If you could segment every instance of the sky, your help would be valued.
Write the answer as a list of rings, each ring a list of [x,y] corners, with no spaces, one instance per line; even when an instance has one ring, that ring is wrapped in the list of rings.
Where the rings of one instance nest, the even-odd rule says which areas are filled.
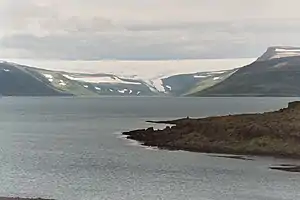
[[[259,57],[269,46],[279,45],[290,46],[300,46],[300,14],[299,10],[300,4],[299,0],[170,0],[22,0],[0,0],[0,54],[2,58],[73,60],[93,61],[98,60],[171,60],[198,59],[249,58]]]

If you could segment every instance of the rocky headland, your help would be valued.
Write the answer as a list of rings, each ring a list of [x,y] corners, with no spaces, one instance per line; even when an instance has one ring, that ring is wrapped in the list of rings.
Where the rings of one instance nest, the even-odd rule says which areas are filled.
[[[176,150],[183,150],[195,152],[210,153],[232,154],[237,155],[249,155],[270,156],[292,158],[300,158],[300,102],[290,102],[288,107],[276,111],[257,114],[246,114],[222,116],[210,117],[199,119],[193,119],[187,118],[171,121],[160,121],[151,123],[163,123],[173,125],[161,130],[156,130],[152,128],[131,131],[122,133],[129,139],[135,140],[146,146],[157,147],[161,149]]]

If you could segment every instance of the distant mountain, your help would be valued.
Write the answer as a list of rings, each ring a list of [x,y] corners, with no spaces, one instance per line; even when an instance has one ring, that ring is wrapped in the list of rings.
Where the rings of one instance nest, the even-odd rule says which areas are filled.
[[[295,47],[291,47],[285,46],[286,47],[280,46],[276,46],[272,47],[269,47],[265,53],[260,57],[259,57],[257,61],[267,61],[273,59],[280,58],[284,58],[291,57],[300,56],[300,48]]]
[[[254,62],[244,67],[229,70],[198,72],[197,66],[191,70],[183,67],[168,68],[163,70],[151,69],[151,67],[143,68],[143,70],[136,68],[140,71],[128,70],[121,68],[115,69],[105,68],[103,72],[93,73],[76,73],[65,71],[58,71],[32,67],[4,61],[0,63],[0,95],[5,96],[102,96],[106,95],[111,96],[219,96],[280,96],[284,97],[300,96],[300,48],[294,47],[277,46],[268,48],[266,52]]]
[[[129,76],[122,76],[114,74],[102,73],[91,74],[81,73],[73,73],[61,71],[56,71],[26,66],[8,62],[2,62],[0,65],[0,94],[4,96],[63,96],[67,95],[78,96],[97,96],[101,95],[118,96],[152,96],[156,95],[165,96],[182,96],[192,93],[199,88],[204,89],[214,85],[222,81],[237,70],[229,70],[205,72],[197,72],[188,74],[177,72],[175,74],[157,74],[157,76],[153,78],[136,77],[135,75]]]
[[[192,95],[199,96],[285,96],[287,97],[300,96],[300,48],[292,47],[282,47],[279,46],[275,47],[271,47],[256,61],[251,64],[241,68],[226,79],[211,87],[196,91]]]
[[[44,78],[37,73],[33,73],[26,68],[20,65],[16,65],[7,63],[0,63],[0,94],[3,96],[52,96],[71,95],[65,92],[54,87],[49,83],[43,79]]]

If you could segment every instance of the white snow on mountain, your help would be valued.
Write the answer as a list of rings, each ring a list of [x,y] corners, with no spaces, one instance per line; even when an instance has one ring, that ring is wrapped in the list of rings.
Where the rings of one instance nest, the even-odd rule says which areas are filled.
[[[161,77],[163,78],[159,78],[153,79],[151,80],[152,84],[153,87],[154,85],[154,87],[157,91],[165,93],[166,92],[164,87],[163,84],[162,79],[164,78],[168,78],[166,77]]]
[[[85,82],[94,83],[102,83],[119,84],[135,84],[139,85],[142,84],[138,82],[134,82],[124,81],[119,78],[115,76],[85,76],[75,77],[65,74],[63,76],[68,79],[73,80]]]
[[[300,56],[300,49],[295,48],[289,49],[280,48],[276,48],[275,51],[274,55],[269,59],[279,58],[290,57],[296,56]]]
[[[227,71],[213,71],[215,72],[211,72],[208,74],[223,74]]]
[[[43,74],[46,78],[51,79],[53,79],[53,76],[50,74]]]
[[[118,90],[118,92],[123,94],[128,91],[128,89],[124,89],[122,90]]]
[[[284,49],[278,48],[274,51],[279,52],[299,52],[300,54],[300,49]]]
[[[194,75],[194,78],[205,78],[209,76],[201,75]]]
[[[50,74],[43,74],[48,80],[49,82],[53,82],[54,80],[52,75]]]
[[[278,47],[274,46],[276,47],[269,47],[265,53],[260,57],[259,56],[258,61],[265,61],[273,59],[284,58],[289,57],[300,56],[300,48],[294,47],[287,47],[281,46],[283,47],[277,46]]]
[[[59,83],[59,85],[64,86],[68,85],[62,80],[60,80]]]
[[[224,73],[220,70],[234,69],[233,68],[241,67],[254,61],[256,59],[215,59],[193,60],[176,60],[154,61],[51,61],[16,59],[7,59],[7,61],[13,62],[38,68],[73,73],[96,74],[106,74],[109,76],[83,76],[73,77],[67,74],[63,76],[68,79],[92,83],[128,84],[141,84],[138,82],[125,81],[121,79],[127,79],[135,81],[141,81],[147,84],[151,91],[166,93],[162,80],[171,76],[182,74],[194,74],[199,72],[212,71],[218,71],[215,73]],[[203,77],[194,77],[198,79]]]

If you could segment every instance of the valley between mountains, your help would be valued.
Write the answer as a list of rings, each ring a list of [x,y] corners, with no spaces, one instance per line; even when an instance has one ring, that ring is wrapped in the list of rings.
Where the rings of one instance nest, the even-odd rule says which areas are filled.
[[[215,63],[219,64],[219,70],[203,70],[204,64],[192,68],[185,66],[163,66],[157,68],[149,66],[145,67],[127,68],[116,67],[99,69],[96,73],[84,72],[84,66],[80,72],[64,70],[55,70],[40,66],[30,66],[5,60],[0,63],[0,94],[3,96],[188,96],[211,97],[253,96],[288,97],[300,96],[300,48],[294,47],[286,47],[278,46],[268,48],[264,54],[253,62],[244,65],[236,64],[230,67],[222,68],[223,63],[219,61]]]

